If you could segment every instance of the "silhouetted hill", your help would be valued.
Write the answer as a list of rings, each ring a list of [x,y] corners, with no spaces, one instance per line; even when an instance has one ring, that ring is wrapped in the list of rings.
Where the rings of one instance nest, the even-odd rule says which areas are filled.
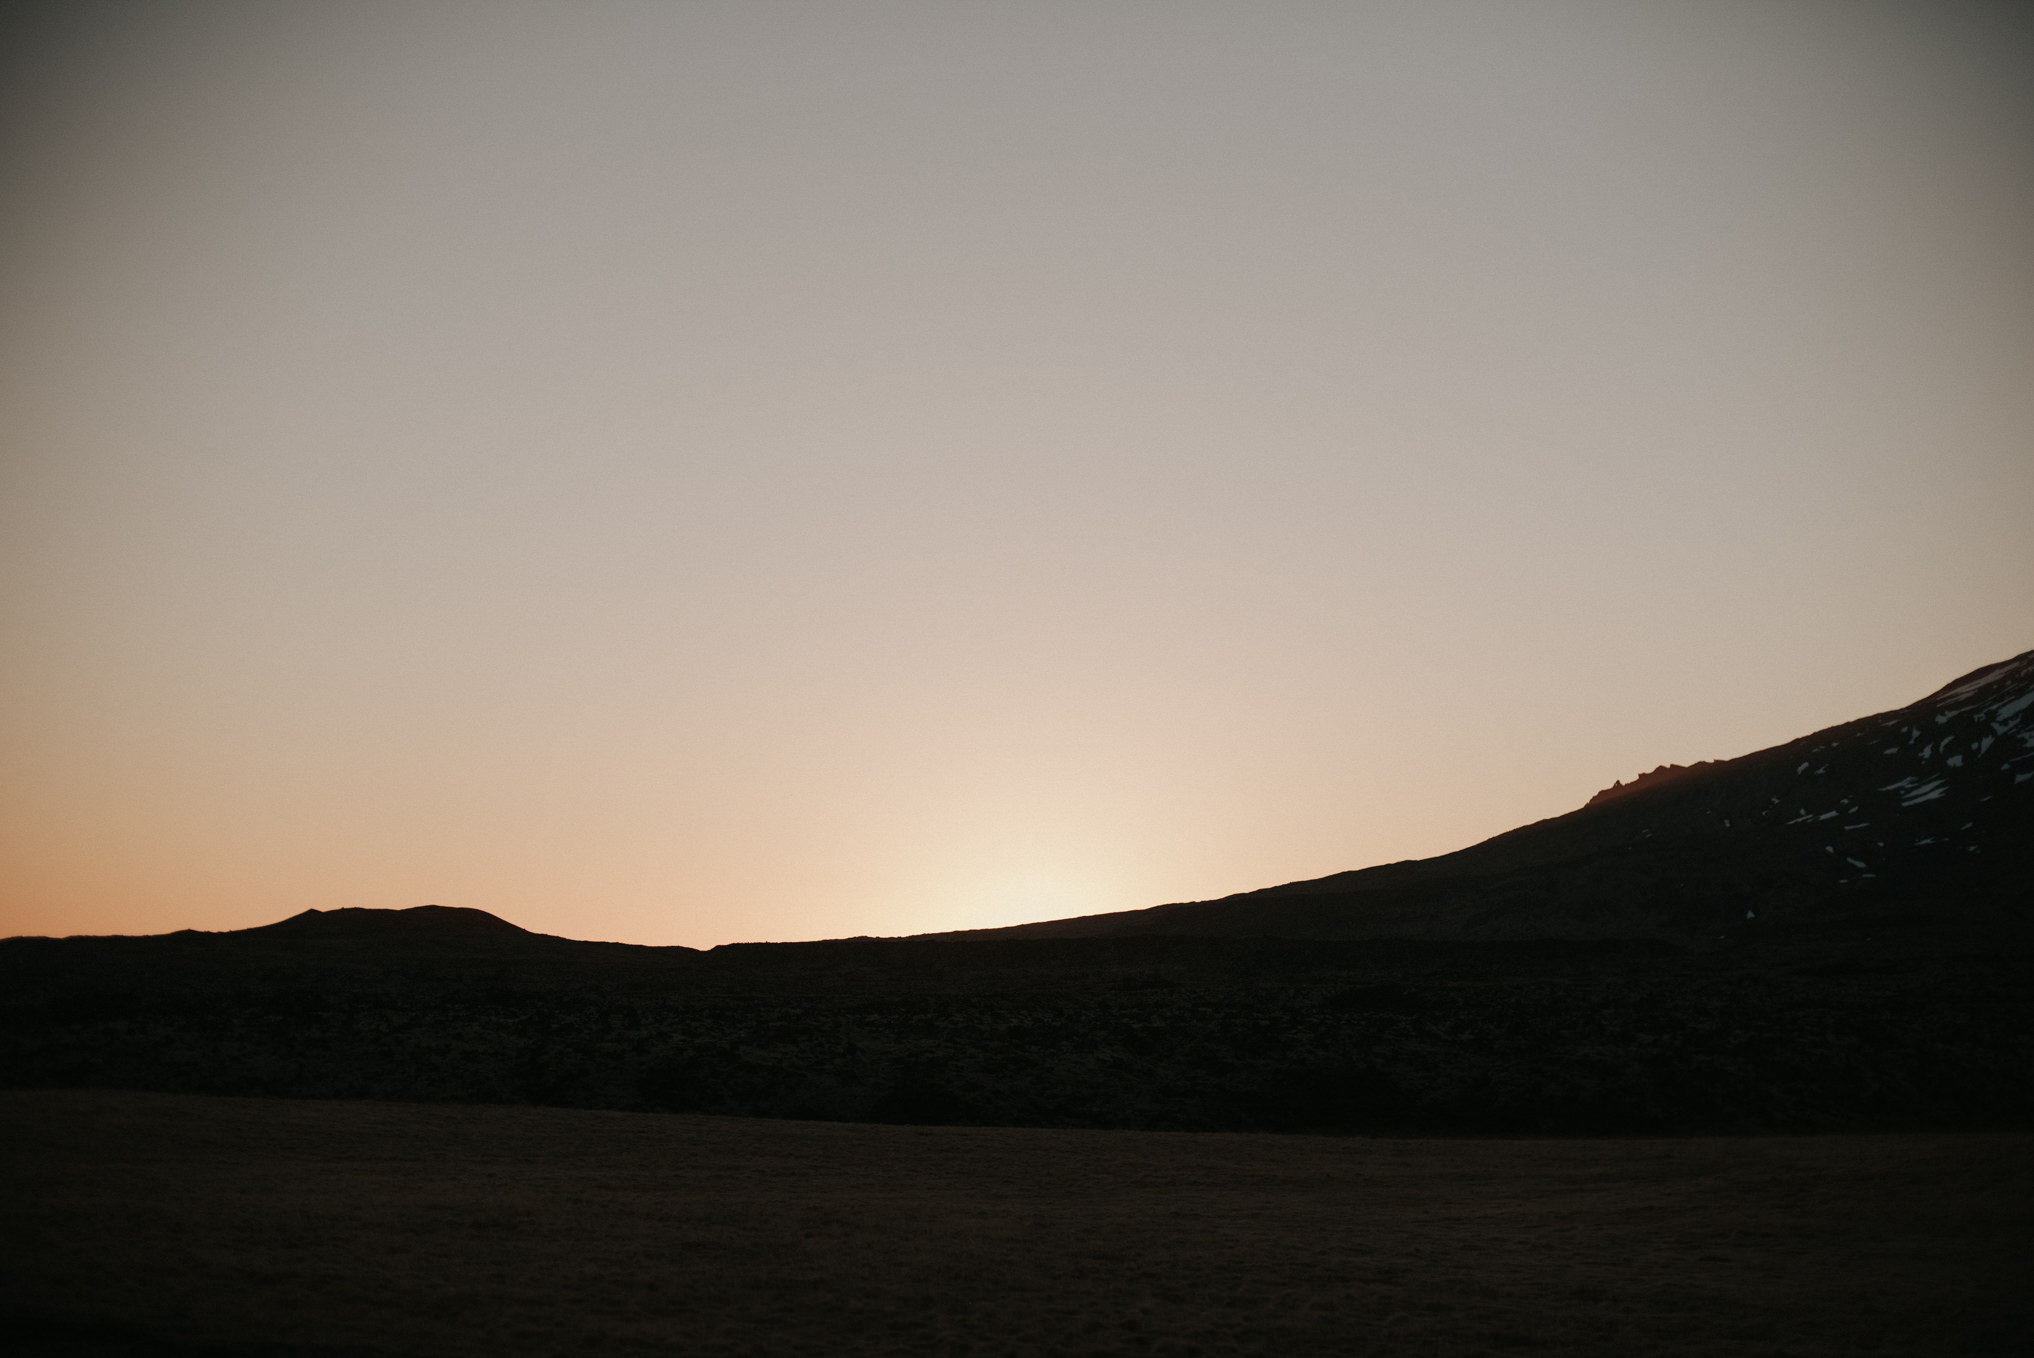
[[[272,924],[238,932],[310,938],[388,939],[499,939],[536,936],[484,910],[462,907],[448,907],[433,904],[398,910],[352,907],[323,911],[314,908]]]
[[[564,940],[464,908],[309,911],[271,925],[231,932],[0,940],[0,1086],[447,1100],[898,1122],[1232,1130],[1563,1133],[2034,1127],[2034,938],[2028,931],[2033,656],[1967,676],[1919,703],[1736,760],[1656,772],[1580,810],[1455,853],[1204,903],[975,934],[687,949]]]
[[[1909,707],[1861,719],[1736,759],[1662,768],[1599,793],[1583,808],[1436,858],[1393,863],[1211,900],[949,935],[982,938],[1172,935],[1344,938],[1714,937],[1785,924],[1861,922],[1894,917],[1936,918],[1960,927],[2023,926],[2034,908],[2034,651],[1967,674]]]

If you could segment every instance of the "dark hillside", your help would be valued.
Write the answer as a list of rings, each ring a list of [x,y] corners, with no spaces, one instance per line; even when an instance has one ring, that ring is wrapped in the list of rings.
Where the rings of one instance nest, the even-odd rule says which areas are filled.
[[[531,933],[477,909],[317,910],[237,933],[0,941],[0,1085],[511,1103],[871,1121],[1206,1130],[1541,1133],[2034,1128],[2034,819],[2034,655],[1970,675],[1920,703],[1733,761],[1656,772],[1577,811],[1430,861],[1395,864],[1216,901],[972,934],[684,949],[583,942]]]
[[[1918,920],[1961,928],[2022,921],[2034,913],[2034,651],[1971,673],[1908,707],[1851,722],[1740,758],[1654,772],[1605,790],[1580,809],[1436,858],[1393,863],[1206,901],[973,932],[978,938],[1147,934],[1337,938],[1398,937],[1660,937],[1691,941],[1791,924]]]
[[[1158,1129],[1493,1133],[2034,1128],[2034,950],[2001,934],[1953,937],[1937,931],[1784,930],[1699,950],[1656,941],[1331,941],[1176,937],[982,940],[866,940],[724,947],[701,953],[478,931],[440,939],[295,936],[266,929],[237,934],[0,942],[0,1085],[505,1103],[873,1121]]]

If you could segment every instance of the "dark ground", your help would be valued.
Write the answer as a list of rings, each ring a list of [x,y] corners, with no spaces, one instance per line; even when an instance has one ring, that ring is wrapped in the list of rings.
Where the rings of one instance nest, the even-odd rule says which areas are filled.
[[[1641,1355],[2022,1355],[2034,1351],[2034,948],[2010,930],[1957,934],[1929,921],[1738,933],[1711,944],[1213,939],[860,940],[693,951],[581,943],[526,934],[478,912],[357,912],[232,934],[0,941],[0,1353],[43,1358],[335,1358],[339,1355],[773,1354]]]
[[[1702,948],[1659,942],[1365,942],[1180,938],[848,941],[693,950],[582,943],[525,934],[495,922],[497,935],[300,936],[285,932],[0,942],[0,1088],[101,1087],[216,1094],[475,1102],[898,1123],[1387,1134],[1667,1134],[2034,1130],[2034,946],[2002,930],[1960,936],[1920,924],[1740,935]]]
[[[615,1353],[805,1355],[1259,1354],[1444,1358],[1488,1354],[1817,1358],[2025,1355],[2034,1344],[2034,1139],[2021,1135],[1449,1140],[883,1126],[541,1109],[46,1091],[0,1094],[0,1178],[9,1224],[0,1237],[0,1315],[23,1358],[281,1358]]]

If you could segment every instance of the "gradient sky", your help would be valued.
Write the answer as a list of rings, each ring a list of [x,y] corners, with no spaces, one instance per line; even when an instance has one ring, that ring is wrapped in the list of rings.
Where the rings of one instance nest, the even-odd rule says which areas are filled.
[[[1194,899],[1449,849],[1554,813],[1658,763],[1733,756],[1917,698],[1963,671],[2034,646],[2034,56],[2012,6],[1779,3],[607,3],[64,3],[11,9],[0,170],[0,451],[4,451],[0,933],[152,932],[262,924],[308,907],[464,905],[569,936],[687,945],[966,928]]]

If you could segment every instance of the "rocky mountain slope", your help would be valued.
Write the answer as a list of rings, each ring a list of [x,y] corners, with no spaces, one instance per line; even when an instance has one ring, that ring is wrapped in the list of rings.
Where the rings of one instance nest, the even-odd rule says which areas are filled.
[[[1394,863],[1222,898],[956,935],[987,938],[1173,935],[1338,938],[1718,937],[1773,927],[1921,915],[1967,924],[2024,922],[2034,908],[2034,650],[1965,675],[1910,706],[1864,718],[1739,758],[1659,770],[1601,792],[1584,807],[1440,857]]]

